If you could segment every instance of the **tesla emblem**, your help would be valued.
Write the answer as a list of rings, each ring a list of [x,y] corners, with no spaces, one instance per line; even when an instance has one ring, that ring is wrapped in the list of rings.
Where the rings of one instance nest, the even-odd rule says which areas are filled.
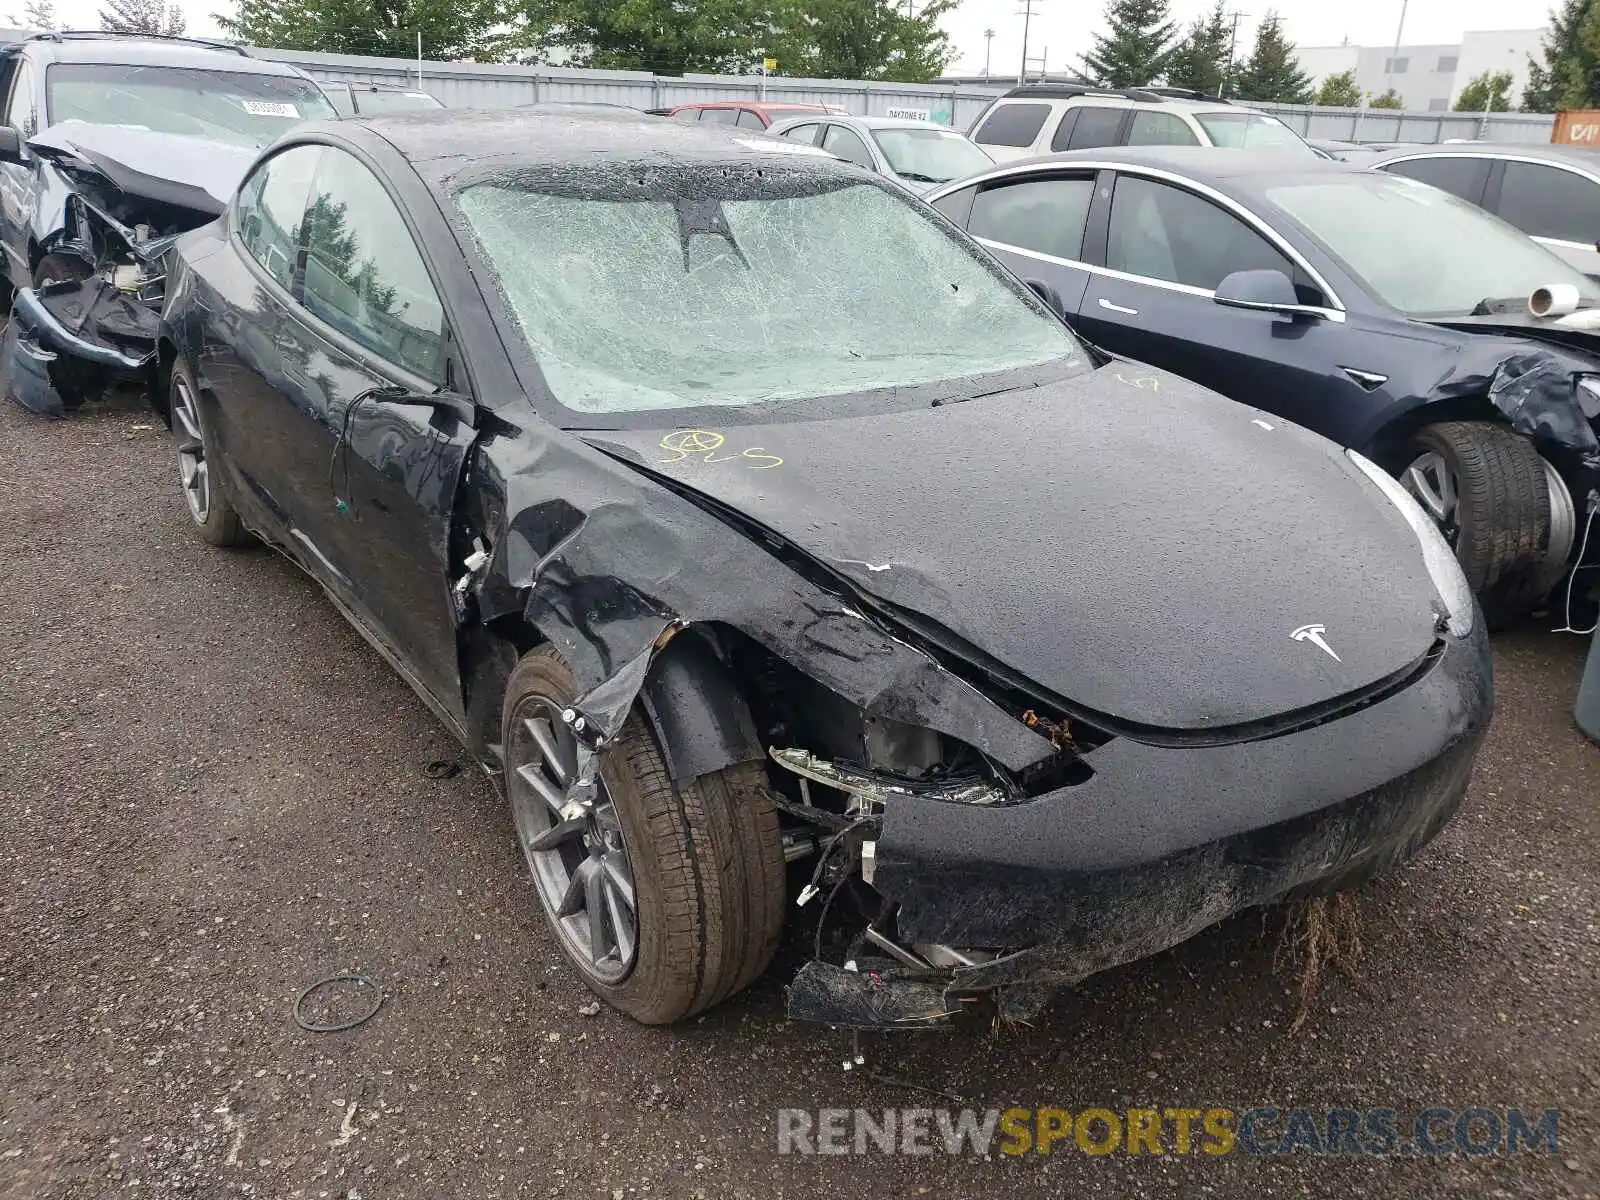
[[[1336,660],[1342,662],[1339,655],[1334,651],[1324,638],[1326,627],[1322,624],[1309,624],[1298,628],[1291,633],[1291,638],[1297,642],[1309,642],[1316,646]]]

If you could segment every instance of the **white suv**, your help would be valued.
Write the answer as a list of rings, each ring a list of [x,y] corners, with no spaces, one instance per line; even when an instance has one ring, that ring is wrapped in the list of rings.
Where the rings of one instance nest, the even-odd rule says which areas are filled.
[[[1018,86],[993,102],[975,121],[968,136],[999,162],[1063,151],[1122,145],[1202,145],[1296,154],[1310,159],[1317,156],[1298,135],[1272,115],[1174,89],[1157,88],[1103,89],[1073,84],[1039,84]]]

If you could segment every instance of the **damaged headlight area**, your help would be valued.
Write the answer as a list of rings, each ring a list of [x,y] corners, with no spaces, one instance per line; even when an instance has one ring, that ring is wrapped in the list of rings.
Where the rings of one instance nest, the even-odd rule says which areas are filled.
[[[6,389],[25,407],[56,418],[97,397],[117,379],[146,383],[154,360],[166,280],[165,257],[182,225],[168,213],[162,227],[143,222],[131,225],[79,194],[69,195],[61,235],[38,264],[38,287],[17,290],[0,369],[7,372]]]

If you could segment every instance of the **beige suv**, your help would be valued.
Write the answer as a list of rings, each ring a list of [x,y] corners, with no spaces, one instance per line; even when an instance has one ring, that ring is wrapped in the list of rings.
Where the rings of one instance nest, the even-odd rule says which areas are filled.
[[[1018,86],[993,102],[974,123],[968,136],[999,162],[1063,151],[1126,145],[1202,145],[1294,154],[1309,158],[1317,156],[1296,133],[1275,117],[1252,109],[1174,89],[1155,88],[1099,89],[1086,85],[1040,84]]]

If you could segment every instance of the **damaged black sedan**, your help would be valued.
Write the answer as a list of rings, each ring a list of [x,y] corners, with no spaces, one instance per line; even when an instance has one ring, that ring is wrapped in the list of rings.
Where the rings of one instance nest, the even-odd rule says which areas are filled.
[[[625,117],[525,112],[369,119],[299,129],[260,160],[219,222],[181,240],[174,255],[160,355],[183,493],[200,536],[226,546],[253,532],[301,565],[503,787],[538,900],[564,952],[595,993],[643,1022],[672,1022],[720,1001],[763,972],[798,902],[819,950],[788,989],[791,1014],[843,1026],[922,1029],[987,995],[1018,1015],[1093,972],[1163,949],[1242,908],[1354,885],[1423,847],[1459,806],[1492,704],[1485,630],[1449,546],[1402,488],[1360,455],[1189,383],[1085,350],[1048,306],[929,209],[848,163],[775,140]]]

